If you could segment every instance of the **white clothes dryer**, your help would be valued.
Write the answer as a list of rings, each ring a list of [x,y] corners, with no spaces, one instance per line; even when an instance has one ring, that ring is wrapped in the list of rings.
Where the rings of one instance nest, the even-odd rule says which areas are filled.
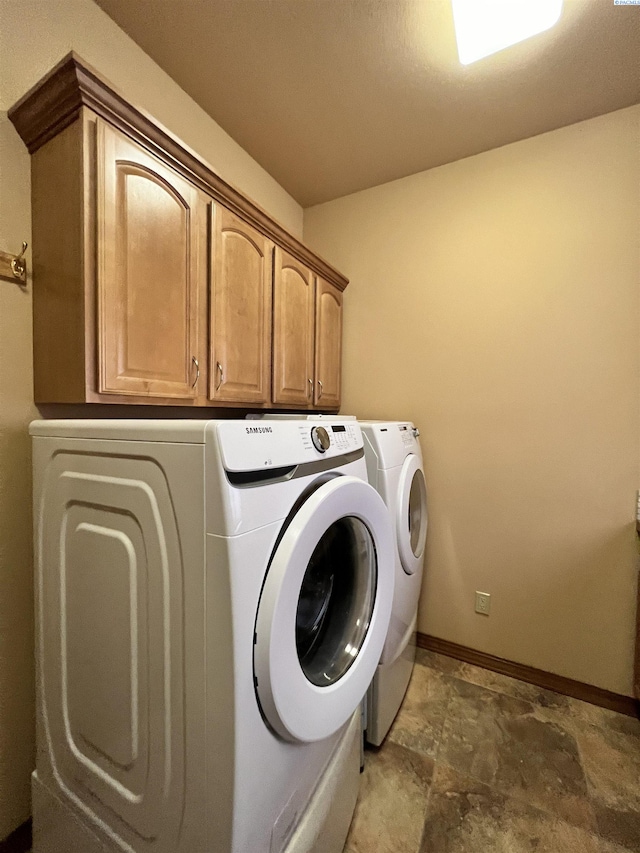
[[[393,587],[394,546],[389,516],[381,497],[367,482],[362,435],[358,423],[282,421],[117,420],[33,422],[37,693],[37,761],[33,779],[34,853],[284,853],[339,853],[344,843],[359,787],[359,706],[377,667],[387,634]]]
[[[424,557],[428,521],[426,488],[422,455],[418,439],[419,432],[411,422],[359,421],[364,437],[369,482],[378,491],[388,508],[393,527],[395,546],[395,578],[392,610],[389,628],[380,661],[367,696],[366,738],[371,744],[380,745],[390,728],[403,700],[412,673],[415,657],[415,638],[418,606],[422,581]]]

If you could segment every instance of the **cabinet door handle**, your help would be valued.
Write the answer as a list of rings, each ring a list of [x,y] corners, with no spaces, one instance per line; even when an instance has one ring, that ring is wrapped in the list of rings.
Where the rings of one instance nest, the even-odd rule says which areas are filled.
[[[196,357],[192,357],[192,362],[196,369],[196,375],[194,380],[191,386],[193,388],[195,388],[199,380],[200,373],[198,360]]]
[[[224,375],[222,366],[218,360],[216,363],[217,370],[219,374],[219,380],[216,386],[216,390],[220,390],[219,389],[224,380]]]
[[[307,396],[310,397],[312,396],[313,390],[313,382],[311,378],[308,379],[309,387],[309,388]]]
[[[319,387],[319,391],[318,400],[320,400],[323,394],[323,383],[319,379],[317,380]]]

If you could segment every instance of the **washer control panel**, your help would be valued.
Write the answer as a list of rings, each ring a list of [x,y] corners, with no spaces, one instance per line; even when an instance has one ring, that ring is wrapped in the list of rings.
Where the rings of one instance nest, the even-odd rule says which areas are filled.
[[[307,420],[300,420],[297,425],[305,447],[317,453],[333,455],[343,453],[347,453],[362,446],[361,432],[355,420],[351,422],[331,422],[326,420],[321,424],[312,424]]]
[[[342,424],[335,423],[328,427],[333,445],[340,451],[347,452],[361,446],[361,436],[359,427],[356,427],[354,423],[347,422]]]
[[[301,420],[269,419],[265,418],[240,421],[234,420],[215,422],[215,429],[225,470],[235,472],[292,466],[324,458],[334,458],[360,449],[364,446],[361,431],[356,421],[342,422],[325,420],[321,424]]]

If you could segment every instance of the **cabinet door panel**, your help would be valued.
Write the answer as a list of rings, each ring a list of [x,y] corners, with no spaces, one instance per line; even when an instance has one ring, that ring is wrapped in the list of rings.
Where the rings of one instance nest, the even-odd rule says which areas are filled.
[[[209,395],[212,400],[223,401],[268,403],[270,399],[271,357],[271,286],[273,243],[252,227],[218,204],[214,211],[212,244],[213,248],[212,268],[213,272],[210,321],[211,349]]]
[[[342,332],[342,295],[339,290],[319,277],[316,283],[315,359],[314,405],[319,408],[339,408],[341,391],[341,354]]]
[[[99,390],[104,393],[187,398],[196,397],[194,359],[198,358],[198,297],[199,275],[198,218],[204,203],[195,187],[125,136],[98,122],[98,298]]]
[[[273,380],[273,403],[307,406],[312,402],[314,314],[314,280],[310,269],[276,246],[274,272]]]

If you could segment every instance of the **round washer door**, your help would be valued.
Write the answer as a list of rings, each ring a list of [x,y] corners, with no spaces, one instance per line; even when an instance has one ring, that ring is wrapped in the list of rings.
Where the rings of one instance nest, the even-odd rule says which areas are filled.
[[[411,453],[405,460],[399,479],[396,524],[398,549],[404,572],[411,575],[422,566],[427,530],[427,501],[424,475],[419,457]]]
[[[379,661],[388,627],[393,594],[394,566],[392,531],[387,509],[376,491],[364,481],[352,476],[339,476],[320,486],[301,506],[286,529],[275,550],[262,591],[257,613],[254,655],[256,690],[262,710],[273,729],[286,740],[309,742],[326,738],[338,730],[350,717],[365,694]]]

